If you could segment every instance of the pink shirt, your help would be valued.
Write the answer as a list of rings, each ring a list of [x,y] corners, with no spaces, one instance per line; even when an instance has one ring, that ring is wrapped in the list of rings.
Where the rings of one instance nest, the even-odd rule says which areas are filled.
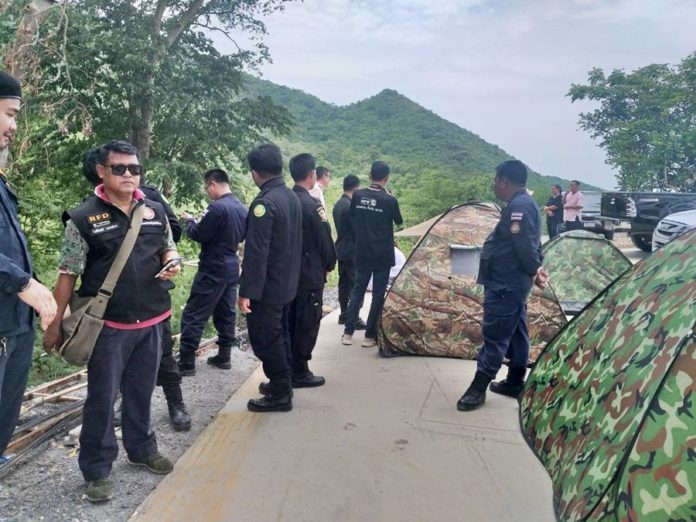
[[[564,221],[575,221],[576,217],[582,219],[582,214],[581,210],[577,209],[568,209],[567,206],[583,206],[583,200],[584,198],[582,192],[578,191],[577,193],[567,192],[564,197],[564,201],[563,216]]]

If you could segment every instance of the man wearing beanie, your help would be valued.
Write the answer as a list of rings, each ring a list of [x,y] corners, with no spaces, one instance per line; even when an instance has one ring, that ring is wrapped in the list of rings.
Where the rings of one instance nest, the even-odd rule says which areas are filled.
[[[477,370],[473,382],[457,403],[459,411],[469,411],[484,405],[487,388],[498,372],[506,355],[510,358],[507,379],[490,384],[490,390],[496,393],[516,398],[522,391],[528,361],[529,345],[526,305],[527,297],[534,283],[541,288],[545,287],[548,276],[541,266],[543,258],[541,247],[541,215],[537,204],[526,191],[527,170],[523,163],[517,160],[509,160],[499,165],[496,169],[493,186],[495,196],[506,203],[498,223],[484,243],[480,256],[480,264],[477,282],[484,286],[484,296],[482,330],[484,344],[477,358]]]
[[[8,457],[3,455],[15,428],[18,418],[31,364],[34,337],[33,310],[39,314],[43,330],[52,321],[56,313],[56,304],[50,291],[33,278],[32,262],[26,238],[19,225],[17,196],[9,186],[4,174],[0,169],[0,251],[0,467],[7,462]],[[20,109],[21,91],[19,82],[7,73],[0,71],[0,152],[6,150],[13,140],[17,128],[16,117]]]

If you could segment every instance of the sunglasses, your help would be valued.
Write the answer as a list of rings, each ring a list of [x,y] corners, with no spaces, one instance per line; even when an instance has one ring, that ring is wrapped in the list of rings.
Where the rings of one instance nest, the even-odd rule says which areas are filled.
[[[127,170],[134,176],[140,176],[142,173],[142,165],[136,164],[122,165],[124,164],[113,164],[108,166],[113,174],[117,176],[124,176]]]

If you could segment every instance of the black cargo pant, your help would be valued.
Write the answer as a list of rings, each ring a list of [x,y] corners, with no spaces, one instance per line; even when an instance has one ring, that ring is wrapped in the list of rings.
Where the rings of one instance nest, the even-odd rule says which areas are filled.
[[[338,260],[338,272],[339,276],[338,285],[338,297],[340,309],[340,318],[346,319],[351,292],[354,285],[356,269],[355,264],[353,260]]]
[[[205,273],[198,272],[193,281],[189,298],[182,314],[181,327],[180,352],[182,356],[192,357],[199,345],[205,324],[212,314],[214,325],[218,334],[218,347],[230,347],[235,343],[237,283],[220,282]]]
[[[288,316],[290,338],[292,366],[293,370],[301,372],[305,369],[304,363],[312,359],[312,352],[316,343],[322,317],[323,293],[323,287],[311,290],[307,289],[299,289],[295,298],[290,305]]]
[[[174,342],[172,338],[171,322],[171,318],[167,318],[162,324],[162,350],[160,363],[157,375],[157,385],[162,387],[165,396],[168,402],[178,403],[183,400],[180,387],[181,379],[178,365],[173,355],[173,350]]]
[[[83,412],[83,422],[80,438],[79,466],[86,481],[108,477],[118,453],[118,447],[113,424],[113,405],[116,394],[120,387],[123,395],[122,408],[122,421],[123,445],[130,459],[142,462],[157,451],[155,435],[150,426],[151,400],[159,367],[162,332],[162,323],[152,326],[135,330],[120,330],[105,326],[98,339],[87,367],[88,371],[87,397]]]
[[[290,338],[288,318],[290,305],[272,304],[252,300],[250,304],[251,312],[246,315],[247,326],[250,341],[254,353],[261,362],[265,375],[273,382],[287,384],[287,388],[290,389],[291,353]]]

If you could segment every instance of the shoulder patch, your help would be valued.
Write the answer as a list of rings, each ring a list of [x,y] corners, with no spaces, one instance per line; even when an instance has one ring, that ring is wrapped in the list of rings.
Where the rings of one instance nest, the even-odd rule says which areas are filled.
[[[263,217],[266,213],[266,208],[263,204],[259,203],[254,206],[253,211],[253,215],[258,218],[259,218]]]
[[[317,207],[316,211],[323,222],[328,222],[328,218],[325,210],[323,206],[319,206],[321,207]]]
[[[523,213],[521,212],[512,212],[510,217],[511,221],[522,221],[523,217]]]
[[[143,218],[147,220],[152,220],[155,216],[155,212],[152,208],[148,207],[145,207],[143,213]]]
[[[511,225],[511,226],[510,230],[512,234],[518,234],[520,231],[521,230],[521,226],[519,222],[518,221],[514,221]]]

